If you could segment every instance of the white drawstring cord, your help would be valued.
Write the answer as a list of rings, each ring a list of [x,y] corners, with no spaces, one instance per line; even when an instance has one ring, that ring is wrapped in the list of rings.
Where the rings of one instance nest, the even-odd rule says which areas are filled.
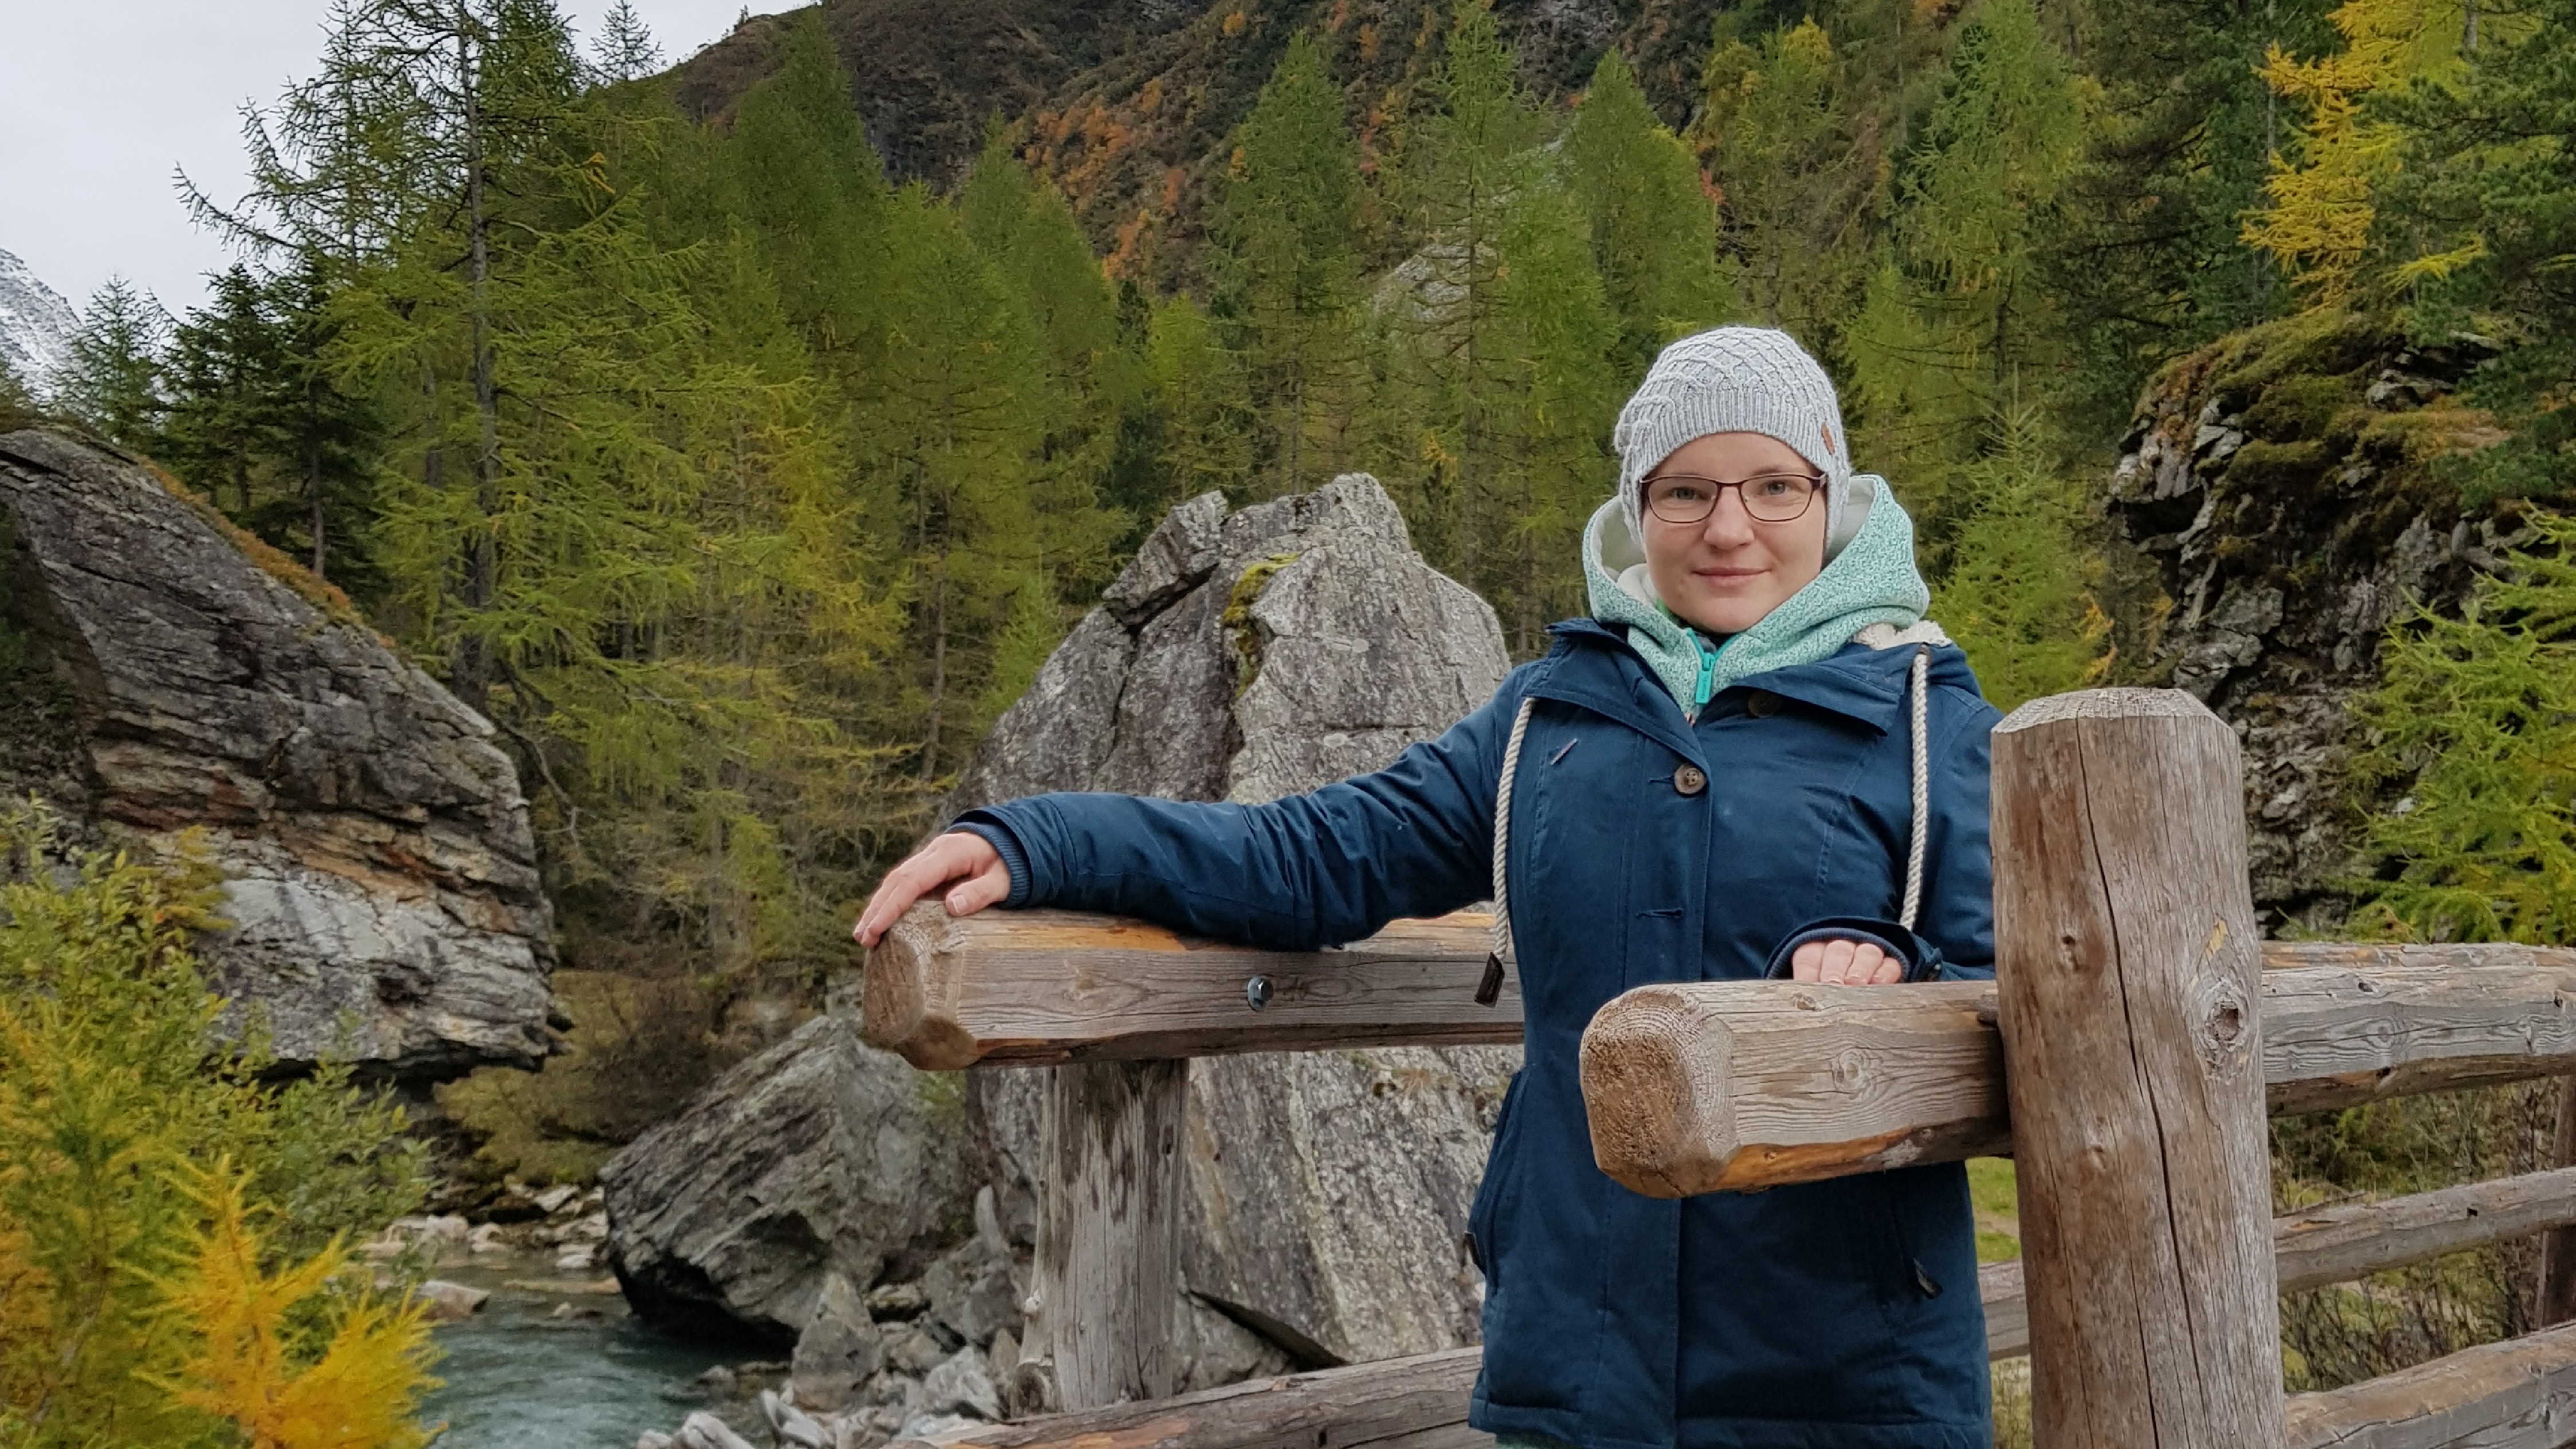
[[[1510,923],[1507,892],[1507,866],[1509,819],[1517,765],[1535,701],[1534,697],[1526,697],[1520,702],[1509,737],[1497,785],[1492,854],[1493,914],[1489,935],[1490,947],[1484,982],[1478,989],[1477,1000],[1488,1005],[1498,996],[1503,968],[1517,961]]]
[[[1911,932],[1919,910],[1928,840],[1928,714],[1927,697],[1929,644],[1918,644],[1910,672],[1911,716],[1911,817],[1906,879],[1899,924]]]

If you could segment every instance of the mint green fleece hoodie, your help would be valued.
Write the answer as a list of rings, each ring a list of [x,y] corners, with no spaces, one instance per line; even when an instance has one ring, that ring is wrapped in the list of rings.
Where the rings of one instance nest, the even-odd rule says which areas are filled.
[[[1757,673],[1819,661],[1834,654],[1872,624],[1906,630],[1919,623],[1930,599],[1914,559],[1912,523],[1882,478],[1856,474],[1854,488],[1867,487],[1865,516],[1850,543],[1814,579],[1750,628],[1714,644],[1670,614],[1658,601],[1645,564],[1643,551],[1616,496],[1601,506],[1586,527],[1582,552],[1592,615],[1604,624],[1629,626],[1629,639],[1691,718],[1718,692]]]

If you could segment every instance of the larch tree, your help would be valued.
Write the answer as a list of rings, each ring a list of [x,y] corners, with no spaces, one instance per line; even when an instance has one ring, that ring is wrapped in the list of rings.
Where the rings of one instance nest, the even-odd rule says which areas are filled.
[[[1582,206],[1604,297],[1620,320],[1619,355],[1637,376],[1664,342],[1743,313],[1745,305],[1721,282],[1717,269],[1715,211],[1693,155],[1658,119],[1622,57],[1614,47],[1603,52],[1576,112],[1566,143],[1571,177]]]
[[[1949,482],[1999,435],[2003,411],[2017,404],[2045,404],[2065,358],[2064,338],[2037,278],[2051,210],[2080,155],[2086,92],[2042,31],[2031,0],[1988,0],[1960,35],[1941,93],[1902,169],[1890,252],[1871,279],[1862,314],[1842,348],[1855,377],[1856,433],[1883,459],[1902,468],[1898,482],[1938,538]]]
[[[1161,440],[1156,459],[1169,478],[1168,501],[1176,502],[1214,489],[1237,499],[1247,496],[1252,470],[1251,405],[1243,357],[1226,344],[1220,329],[1191,297],[1179,293],[1156,304],[1150,319],[1146,357]]]
[[[1411,438],[1398,437],[1394,456],[1426,465],[1408,492],[1423,543],[1441,565],[1480,588],[1509,527],[1512,504],[1498,462],[1511,431],[1502,415],[1522,404],[1514,389],[1514,355],[1501,336],[1505,234],[1512,202],[1548,179],[1537,149],[1546,129],[1519,89],[1516,60],[1483,0],[1455,0],[1443,58],[1425,88],[1434,108],[1409,119],[1394,185],[1414,250],[1379,287],[1388,340],[1401,356],[1403,391],[1390,398]]]
[[[1250,375],[1258,442],[1258,494],[1270,495],[1308,489],[1351,466],[1355,460],[1362,336],[1355,236],[1363,194],[1356,142],[1346,122],[1343,96],[1311,34],[1296,33],[1236,134],[1209,233],[1220,304]]]
[[[1767,36],[1758,47],[1733,38],[1718,44],[1704,66],[1702,106],[1692,133],[1719,196],[1719,232],[1726,281],[1740,294],[1751,321],[1785,329],[1819,352],[1833,348],[1867,274],[1871,243],[1884,199],[1881,153],[1850,104],[1835,44],[1821,25],[1810,18]]]

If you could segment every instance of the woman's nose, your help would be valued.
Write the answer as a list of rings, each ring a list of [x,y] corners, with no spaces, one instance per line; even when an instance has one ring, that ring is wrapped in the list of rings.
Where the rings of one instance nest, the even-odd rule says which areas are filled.
[[[1714,547],[1735,548],[1750,542],[1754,536],[1753,521],[1743,505],[1740,488],[1728,487],[1720,490],[1714,507],[1703,527],[1703,539]]]

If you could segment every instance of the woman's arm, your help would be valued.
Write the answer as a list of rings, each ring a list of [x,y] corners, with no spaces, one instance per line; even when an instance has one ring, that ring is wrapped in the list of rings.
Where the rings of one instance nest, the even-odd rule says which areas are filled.
[[[1060,793],[1024,798],[962,815],[954,829],[888,875],[853,933],[869,945],[915,901],[954,880],[948,908],[961,915],[989,904],[1041,905],[1139,916],[1178,929],[1283,951],[1309,949],[1364,938],[1395,917],[1444,913],[1489,895],[1493,792],[1502,748],[1522,690],[1514,678],[1484,706],[1437,739],[1410,747],[1386,769],[1257,806],[1180,802],[1112,794]]]

